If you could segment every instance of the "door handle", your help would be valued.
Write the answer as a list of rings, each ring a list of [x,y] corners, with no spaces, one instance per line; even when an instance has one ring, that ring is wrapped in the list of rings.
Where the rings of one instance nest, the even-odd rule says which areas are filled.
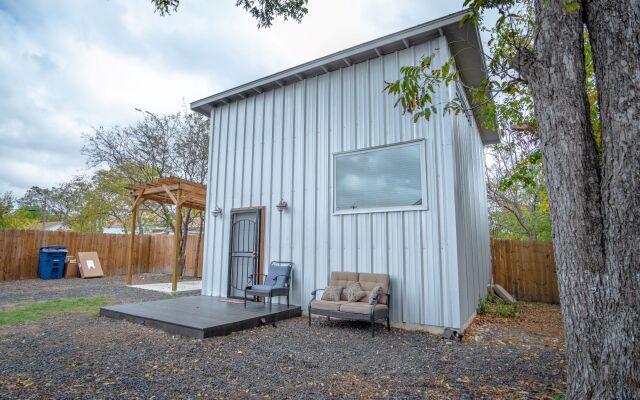
[[[256,251],[253,251],[251,257],[254,259],[256,259],[257,255]]]

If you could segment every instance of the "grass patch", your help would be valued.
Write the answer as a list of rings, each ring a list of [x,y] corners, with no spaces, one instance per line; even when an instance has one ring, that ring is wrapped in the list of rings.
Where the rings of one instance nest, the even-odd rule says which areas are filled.
[[[509,304],[505,303],[502,299],[498,297],[491,291],[486,298],[480,300],[477,309],[477,313],[481,315],[485,314],[492,315],[504,318],[516,318],[518,314],[517,304]]]
[[[17,324],[27,321],[35,321],[40,320],[57,315],[67,313],[77,313],[91,316],[99,314],[99,307],[109,304],[110,298],[106,296],[98,296],[89,298],[65,298],[41,302],[37,302],[19,305],[13,310],[0,312],[0,325]]]

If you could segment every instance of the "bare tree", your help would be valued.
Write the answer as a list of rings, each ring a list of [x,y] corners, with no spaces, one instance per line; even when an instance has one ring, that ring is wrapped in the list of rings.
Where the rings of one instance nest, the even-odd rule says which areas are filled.
[[[539,152],[539,143],[526,134],[521,134],[505,125],[502,130],[503,134],[502,143],[490,147],[487,152],[490,161],[486,171],[487,191],[489,203],[489,219],[492,236],[511,239],[551,240],[551,224],[548,203],[548,198],[541,164],[528,162],[533,154]]]
[[[200,183],[206,183],[208,163],[208,120],[200,115],[187,112],[186,107],[183,111],[173,114],[160,116],[148,111],[139,110],[143,118],[130,126],[98,127],[91,134],[85,135],[86,144],[82,150],[88,157],[90,167],[108,167],[110,173],[120,177],[129,183],[143,183],[170,176],[174,176]],[[175,209],[165,204],[147,202],[141,209],[141,213],[151,214],[153,220],[161,219],[168,229],[182,229],[182,239],[180,245],[180,272],[184,272],[185,261],[184,256],[188,234],[188,229],[192,222],[194,215],[190,209],[183,213],[183,222],[180,228],[175,226]],[[204,215],[198,215],[202,224]]]

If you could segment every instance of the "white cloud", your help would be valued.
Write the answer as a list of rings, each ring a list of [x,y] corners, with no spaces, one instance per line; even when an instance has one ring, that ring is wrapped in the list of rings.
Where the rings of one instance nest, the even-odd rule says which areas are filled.
[[[154,13],[150,0],[73,1],[22,1],[0,0],[0,156],[3,166],[0,170],[0,192],[11,189],[19,195],[32,185],[49,186],[63,181],[85,169],[85,159],[81,154],[82,134],[99,125],[128,124],[140,116],[133,108],[138,107],[160,113],[175,112],[184,101],[189,102],[307,61],[459,10],[462,2],[371,0],[311,0],[308,6],[310,11],[301,23],[277,21],[271,29],[257,29],[255,20],[231,0],[184,0],[174,15],[162,17]]]

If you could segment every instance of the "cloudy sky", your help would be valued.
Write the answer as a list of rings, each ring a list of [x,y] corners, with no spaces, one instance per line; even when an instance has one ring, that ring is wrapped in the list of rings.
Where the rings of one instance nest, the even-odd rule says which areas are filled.
[[[277,21],[271,29],[257,29],[255,20],[245,11],[235,6],[235,0],[183,0],[177,13],[163,17],[155,13],[149,0],[0,0],[0,193],[10,189],[18,196],[31,186],[51,186],[83,172],[86,160],[81,153],[83,133],[91,132],[93,126],[126,125],[140,117],[135,107],[159,113],[177,112],[183,104],[342,49],[460,10],[463,1],[416,0],[309,0],[309,13],[301,23]]]

